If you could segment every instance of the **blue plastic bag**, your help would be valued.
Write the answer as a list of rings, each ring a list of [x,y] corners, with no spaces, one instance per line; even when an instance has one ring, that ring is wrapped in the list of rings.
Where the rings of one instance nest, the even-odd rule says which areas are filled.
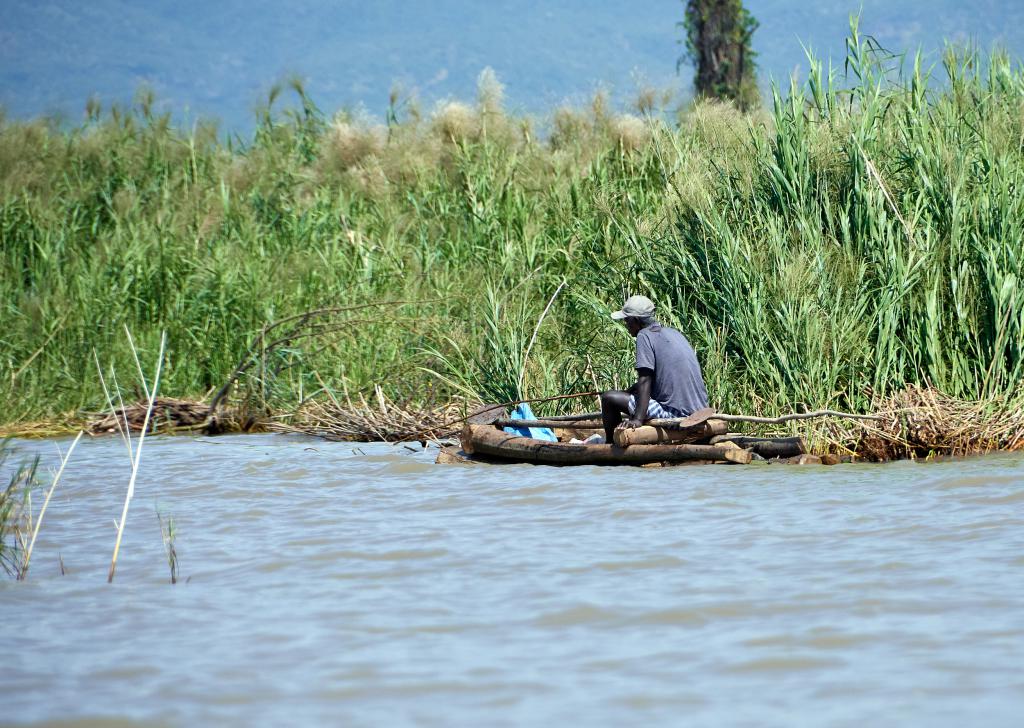
[[[554,442],[558,441],[554,433],[550,428],[544,427],[505,427],[504,431],[509,434],[513,434],[540,440]],[[521,403],[511,412],[510,419],[514,420],[518,419],[529,420],[537,419],[528,403]]]

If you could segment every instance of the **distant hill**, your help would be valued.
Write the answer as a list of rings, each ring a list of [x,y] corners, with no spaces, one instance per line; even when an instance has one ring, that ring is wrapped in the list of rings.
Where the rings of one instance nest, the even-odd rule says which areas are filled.
[[[129,1],[9,0],[0,6],[0,104],[15,117],[57,112],[72,120],[80,119],[87,97],[96,93],[105,103],[129,100],[142,83],[153,87],[163,107],[174,111],[178,118],[219,117],[227,129],[251,129],[252,111],[274,81],[293,73],[306,78],[312,98],[326,111],[361,106],[376,114],[383,113],[392,84],[397,82],[427,105],[446,96],[472,98],[479,70],[491,65],[505,85],[510,109],[540,113],[565,100],[581,100],[602,83],[620,100],[630,98],[641,83],[690,91],[691,70],[676,74],[683,3],[679,0],[651,0],[644,2],[502,0],[356,1],[298,0],[286,3],[251,0],[133,2]],[[1018,56],[1024,51],[1024,4],[1017,0],[886,0],[795,2],[791,0],[748,0],[747,5],[762,25],[754,37],[763,77],[787,78],[794,69],[807,68],[800,42],[841,61],[849,11],[862,7],[862,29],[893,50],[913,50],[919,45],[935,59],[944,39],[1002,45]]]

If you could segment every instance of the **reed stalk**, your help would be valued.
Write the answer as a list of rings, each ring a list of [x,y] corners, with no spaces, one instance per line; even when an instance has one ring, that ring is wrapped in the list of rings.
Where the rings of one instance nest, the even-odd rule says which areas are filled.
[[[523,382],[526,372],[526,367],[529,360],[529,356],[541,327],[544,320],[562,289],[566,286],[567,282],[564,279],[558,286],[539,317],[532,335],[523,355],[522,367],[519,372],[518,387],[520,391],[523,391]]]
[[[39,513],[36,517],[31,539],[21,556],[17,577],[19,581],[27,579],[33,550],[48,505],[53,493],[76,446],[84,433],[80,431],[69,447],[66,453],[62,455],[60,465],[52,480]]]
[[[178,580],[178,555],[176,549],[176,526],[173,517],[169,516],[165,520],[158,508],[157,515],[169,568],[170,574],[170,584],[176,584]]]
[[[154,404],[159,388],[166,344],[166,335],[161,336],[160,347],[155,366],[155,372],[152,385],[148,384],[130,331],[125,327],[126,334],[136,367],[140,384],[145,393],[147,408],[142,428],[137,438],[133,450],[131,434],[126,425],[120,433],[128,449],[131,472],[120,520],[117,525],[117,534],[107,580],[109,584],[113,582],[118,557],[130,503],[134,494],[136,479],[141,462],[142,450],[148,430]],[[103,385],[111,412],[115,411],[114,403],[104,381]],[[119,387],[117,391],[120,398]],[[102,381],[102,370],[100,376]]]

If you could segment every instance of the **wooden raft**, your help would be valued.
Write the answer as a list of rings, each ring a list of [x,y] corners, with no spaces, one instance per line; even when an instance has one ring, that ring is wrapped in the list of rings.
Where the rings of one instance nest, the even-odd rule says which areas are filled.
[[[462,449],[468,454],[478,454],[518,462],[558,465],[641,465],[651,463],[675,463],[691,461],[726,462],[748,464],[752,460],[751,451],[735,447],[684,443],[632,444],[626,448],[615,444],[578,444],[543,441],[509,434],[491,425],[465,424],[462,433]]]

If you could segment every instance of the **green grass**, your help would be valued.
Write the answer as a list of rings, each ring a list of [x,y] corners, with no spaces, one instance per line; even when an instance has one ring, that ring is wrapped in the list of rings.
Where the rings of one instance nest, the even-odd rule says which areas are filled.
[[[614,113],[600,96],[590,108],[553,110],[545,133],[502,110],[500,85],[485,73],[476,105],[448,104],[427,115],[412,110],[385,127],[345,113],[328,120],[295,84],[301,111],[275,115],[268,107],[252,140],[223,142],[210,129],[176,130],[143,97],[134,109],[109,110],[70,132],[39,122],[0,121],[0,412],[7,423],[56,418],[69,411],[102,407],[92,356],[128,372],[134,365],[121,333],[127,324],[146,356],[154,356],[163,329],[168,335],[166,394],[205,397],[232,373],[256,332],[268,322],[309,309],[390,301],[399,303],[339,314],[330,333],[278,349],[242,377],[242,392],[280,412],[321,387],[369,392],[378,382],[396,401],[442,397],[468,390],[498,400],[629,383],[632,341],[606,317],[629,292],[650,294],[667,322],[681,327],[699,352],[714,405],[729,411],[779,413],[802,405],[866,410],[874,399],[912,383],[927,383],[967,400],[1018,392],[1024,363],[1024,195],[1024,75],[1004,57],[952,57],[931,71],[911,63],[902,77],[853,30],[845,76],[814,64],[810,78],[750,116],[713,103],[685,109],[671,122]],[[522,356],[545,305],[563,280],[568,282],[542,324],[528,362]]]
[[[38,484],[36,476],[39,463],[39,457],[28,460],[23,460],[15,464],[8,461],[12,455],[16,455],[7,440],[0,440],[0,482],[6,482],[0,489],[0,568],[9,575],[18,577],[26,572],[28,564],[25,552],[31,527],[31,494]]]

